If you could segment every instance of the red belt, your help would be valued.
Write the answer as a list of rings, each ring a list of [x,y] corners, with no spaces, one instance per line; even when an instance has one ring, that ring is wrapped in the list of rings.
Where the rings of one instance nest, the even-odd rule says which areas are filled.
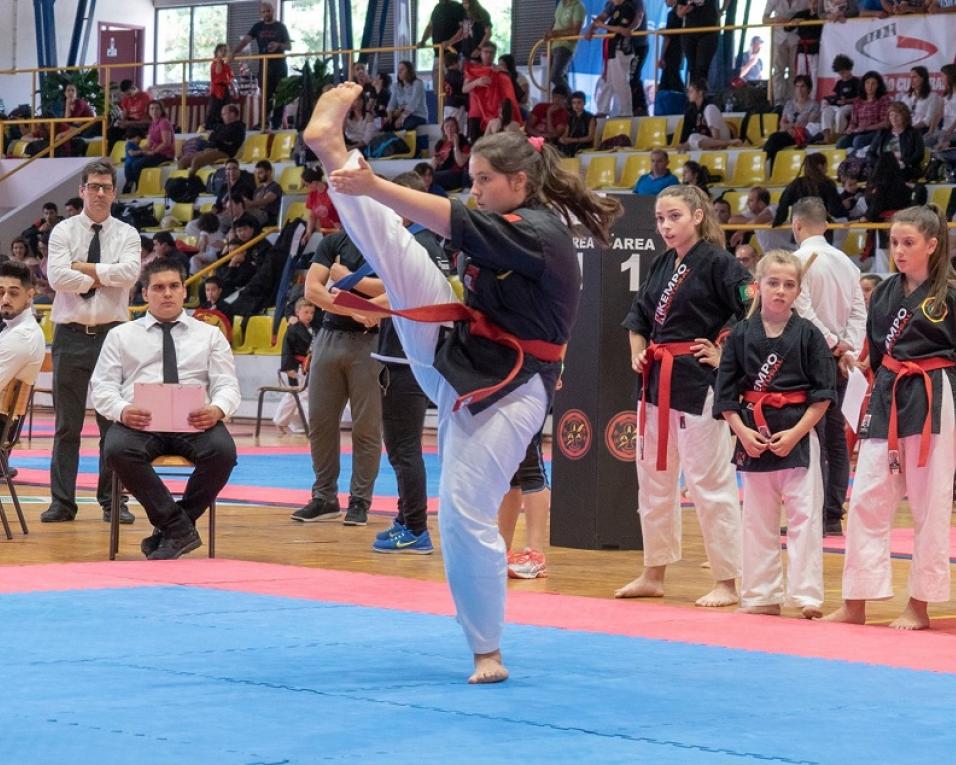
[[[940,357],[932,357],[920,359],[900,361],[887,354],[882,360],[882,365],[895,374],[892,390],[888,435],[888,453],[891,472],[899,472],[900,466],[898,442],[898,415],[896,395],[897,385],[901,379],[909,376],[922,375],[927,399],[927,412],[921,434],[917,467],[924,467],[928,458],[932,428],[932,382],[927,372],[956,366],[956,361]]]
[[[758,431],[767,439],[771,434],[763,410],[765,406],[773,408],[781,408],[787,405],[807,403],[808,397],[806,391],[778,392],[757,391],[749,390],[742,393],[743,402],[754,404],[753,412]]]
[[[544,362],[560,362],[564,357],[566,345],[537,340],[520,339],[491,322],[482,312],[458,302],[434,305],[401,310],[393,310],[385,308],[349,292],[337,292],[332,303],[336,305],[363,313],[404,318],[413,321],[427,323],[440,323],[452,321],[468,321],[471,334],[512,348],[517,354],[515,364],[504,379],[494,385],[461,394],[456,401],[452,411],[457,411],[461,406],[478,402],[497,392],[514,380],[523,365],[525,353]]]
[[[674,358],[678,356],[693,355],[692,346],[698,345],[696,341],[653,344],[647,345],[644,366],[642,372],[642,393],[639,420],[639,442],[641,458],[643,458],[644,437],[646,426],[646,416],[647,394],[651,370],[655,362],[660,362],[661,370],[658,388],[658,422],[656,470],[662,471],[667,469],[667,454],[672,374]]]

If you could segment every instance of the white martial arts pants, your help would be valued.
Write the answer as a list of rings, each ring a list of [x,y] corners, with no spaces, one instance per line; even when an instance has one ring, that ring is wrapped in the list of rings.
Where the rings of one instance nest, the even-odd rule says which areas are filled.
[[[606,114],[610,117],[629,117],[633,115],[632,95],[630,84],[630,71],[633,54],[624,54],[617,50],[615,56],[607,60],[606,73],[598,82],[595,94],[596,109],[598,113]],[[597,142],[601,141],[599,136]]]
[[[681,560],[681,513],[678,476],[683,471],[689,494],[695,505],[712,574],[716,581],[735,579],[740,573],[741,513],[735,471],[732,462],[732,444],[730,431],[725,422],[712,418],[713,391],[709,389],[702,414],[697,416],[671,409],[666,471],[657,471],[656,464],[658,435],[656,406],[648,403],[643,460],[638,451],[637,460],[639,510],[643,537],[645,567],[667,565]]]
[[[890,474],[888,467],[887,439],[861,439],[856,472],[849,506],[842,596],[847,600],[869,600],[890,598],[893,594],[890,554],[890,533],[897,506],[905,494],[908,498],[914,525],[913,553],[908,584],[909,595],[918,600],[929,602],[943,602],[950,599],[949,531],[953,506],[953,477],[956,466],[956,428],[951,387],[944,372],[943,377],[940,434],[932,436],[930,453],[925,467],[917,467],[920,435],[899,439],[902,474]]]
[[[301,433],[305,431],[295,399],[291,393],[283,393],[280,399],[273,416],[273,422],[276,427],[288,427],[292,432]],[[306,420],[308,423],[308,396],[304,391],[299,397]]]
[[[822,542],[823,486],[819,444],[816,432],[811,430],[809,468],[795,468],[766,472],[743,472],[743,519],[741,593],[741,606],[748,607],[784,604],[799,607],[820,607],[824,600]],[[787,524],[787,582],[785,591],[779,534],[781,502],[786,510]]]
[[[548,396],[539,375],[476,416],[465,407],[452,412],[458,394],[432,366],[441,325],[418,323],[396,318],[394,324],[419,385],[438,407],[438,441],[441,464],[439,525],[445,570],[460,622],[473,653],[487,653],[499,649],[503,627],[507,569],[505,544],[497,529],[497,512],[533,436],[539,431],[547,415]],[[451,285],[395,213],[372,199],[338,194],[330,188],[331,197],[348,234],[384,284],[393,310],[457,301]],[[359,154],[352,152],[347,167],[357,167]]]
[[[845,105],[839,106],[827,104],[823,104],[821,110],[821,121],[822,129],[831,131],[838,136],[844,133],[848,124],[852,110],[852,105]],[[835,173],[836,168],[830,168],[830,172]]]
[[[791,97],[793,91],[792,82],[795,72],[795,68],[798,37],[794,34],[779,42],[774,40],[771,66],[772,92],[774,104],[781,104]]]

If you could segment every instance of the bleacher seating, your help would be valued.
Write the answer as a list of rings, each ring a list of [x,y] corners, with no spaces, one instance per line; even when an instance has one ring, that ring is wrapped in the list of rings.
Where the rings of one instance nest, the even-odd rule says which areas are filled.
[[[610,155],[596,155],[591,158],[586,171],[585,183],[589,189],[601,189],[615,186],[616,180],[616,157],[612,154]]]

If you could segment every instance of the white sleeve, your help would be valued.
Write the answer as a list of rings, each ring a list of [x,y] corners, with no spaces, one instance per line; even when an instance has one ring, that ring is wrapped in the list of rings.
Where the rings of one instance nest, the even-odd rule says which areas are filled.
[[[123,382],[122,353],[120,334],[114,331],[107,334],[97,360],[90,382],[91,397],[94,409],[103,416],[112,421],[120,421],[123,410],[134,402],[123,400],[121,392]]]
[[[227,418],[237,411],[241,400],[241,394],[235,368],[234,358],[230,347],[223,334],[216,328],[210,326],[211,332],[210,352],[208,364],[209,388],[208,393],[211,404],[217,406]]]
[[[853,294],[851,309],[843,339],[850,346],[854,354],[858,357],[862,350],[865,336],[867,312],[862,290],[857,280]]]
[[[75,293],[85,293],[94,285],[94,280],[90,277],[72,269],[73,261],[66,227],[59,223],[51,230],[48,246],[47,274],[50,285],[54,290]]]
[[[139,277],[141,269],[141,245],[140,238],[135,229],[124,224],[125,235],[122,242],[118,262],[109,264],[101,263],[96,265],[96,271],[99,281],[106,286],[131,289]]]

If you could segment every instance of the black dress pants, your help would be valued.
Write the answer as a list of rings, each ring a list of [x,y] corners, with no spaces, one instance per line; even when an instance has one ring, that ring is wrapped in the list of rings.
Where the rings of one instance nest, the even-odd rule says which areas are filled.
[[[823,440],[821,451],[822,469],[824,481],[824,521],[839,520],[843,514],[843,506],[846,500],[849,478],[850,461],[844,426],[842,407],[847,385],[847,379],[836,368],[837,403],[828,407],[823,419]]]
[[[166,536],[177,537],[187,534],[225,485],[236,463],[237,457],[235,444],[226,427],[220,422],[206,431],[195,433],[164,433],[133,430],[120,423],[114,423],[107,436],[103,452],[104,458],[116,472],[124,486],[143,506],[151,523]],[[186,458],[196,466],[189,478],[181,501],[177,503],[151,464],[154,459],[163,455],[177,455]]]
[[[422,450],[422,435],[428,400],[415,379],[409,365],[386,364],[380,375],[382,386],[382,415],[383,439],[389,462],[395,472],[398,489],[398,512],[396,520],[418,535],[427,530],[427,497],[426,474]]]

